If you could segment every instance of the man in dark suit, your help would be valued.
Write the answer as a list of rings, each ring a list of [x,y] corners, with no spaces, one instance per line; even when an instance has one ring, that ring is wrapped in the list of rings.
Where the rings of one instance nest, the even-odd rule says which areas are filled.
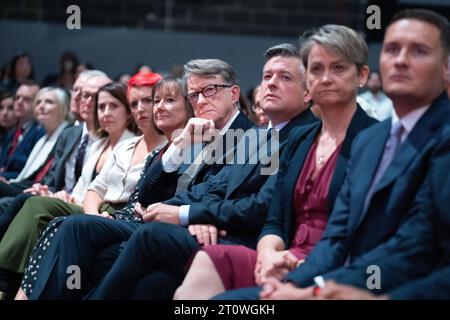
[[[380,61],[384,92],[393,100],[395,111],[394,117],[365,130],[355,139],[345,181],[340,192],[323,237],[303,264],[288,274],[285,279],[288,283],[283,285],[271,283],[265,286],[260,296],[260,288],[252,288],[221,294],[217,299],[237,299],[276,298],[281,288],[300,286],[304,299],[313,296],[314,277],[321,276],[326,280],[346,283],[350,281],[361,287],[366,287],[369,275],[364,279],[353,279],[347,269],[356,268],[365,271],[379,259],[388,256],[401,245],[397,232],[405,229],[412,233],[417,226],[408,224],[411,208],[416,195],[428,172],[436,147],[442,140],[441,128],[450,120],[450,103],[444,89],[444,74],[447,67],[446,60],[449,50],[448,23],[445,18],[433,12],[422,10],[407,10],[396,15],[386,31]],[[417,276],[417,270],[405,269],[401,279],[388,278],[383,280],[381,287],[375,284],[373,290],[380,293]],[[421,273],[432,267],[434,260],[432,259],[422,265]]]
[[[16,178],[24,166],[31,151],[38,140],[44,135],[45,131],[34,118],[34,99],[39,90],[39,85],[33,82],[29,82],[20,85],[14,97],[14,113],[20,121],[16,130],[11,130],[6,137],[4,141],[4,145],[0,157],[0,176],[6,180]]]
[[[193,107],[195,118],[191,118],[183,130],[173,141],[158,163],[153,167],[152,172],[145,177],[139,197],[139,202],[145,207],[153,203],[172,197],[175,192],[182,192],[190,190],[192,186],[207,180],[211,176],[216,174],[224,167],[226,154],[235,150],[235,144],[227,143],[226,139],[227,135],[231,136],[235,132],[243,132],[252,127],[253,123],[238,109],[238,101],[240,90],[234,70],[226,63],[217,59],[200,59],[191,61],[186,64],[184,78],[190,91],[186,98]],[[205,161],[206,157],[214,154],[216,161]],[[213,135],[214,141],[209,140],[208,134]],[[158,186],[157,190],[149,186]]]
[[[140,227],[132,236],[118,260],[90,298],[98,299],[119,298],[129,298],[134,285],[140,281],[131,298],[170,299],[183,278],[185,266],[192,254],[199,249],[201,244],[213,242],[242,244],[254,247],[260,230],[265,220],[271,197],[274,191],[275,174],[265,173],[264,169],[268,169],[266,161],[251,162],[252,150],[246,154],[244,162],[227,165],[216,175],[208,179],[205,183],[194,185],[189,192],[178,193],[170,200],[150,206],[143,215],[144,221],[150,222]],[[271,48],[267,51],[262,83],[262,97],[264,110],[271,120],[269,127],[276,131],[279,138],[280,148],[283,148],[290,131],[296,127],[316,121],[310,110],[304,108],[304,93],[305,87],[304,68],[296,50],[292,45],[283,44]],[[274,160],[280,151],[266,145],[266,129],[250,129],[247,134],[255,130],[256,146],[250,145],[254,153],[268,157]],[[134,257],[153,263],[151,268],[135,269],[130,278],[116,278],[131,264],[123,265],[123,258],[129,257],[128,262],[133,263],[130,254]],[[195,225],[199,229],[196,240],[186,227]],[[228,235],[215,239],[216,228],[225,229]],[[156,248],[151,253],[141,251],[141,245]],[[247,146],[243,137],[237,148],[237,153]],[[162,249],[165,256],[171,258],[154,260],[153,257],[162,255]],[[180,209],[179,204],[188,204],[184,214]],[[165,243],[161,247],[153,245],[156,243]]]

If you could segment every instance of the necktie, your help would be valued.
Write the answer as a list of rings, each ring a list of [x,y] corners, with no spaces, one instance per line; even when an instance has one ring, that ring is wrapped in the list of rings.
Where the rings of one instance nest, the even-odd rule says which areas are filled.
[[[386,171],[389,165],[392,161],[397,150],[401,142],[401,137],[403,132],[403,128],[399,120],[391,129],[390,137],[386,143],[383,155],[374,178],[367,194],[364,204],[364,213],[367,210],[372,196],[374,192],[376,186]]]
[[[20,137],[23,133],[24,131],[22,127],[18,127],[15,133],[8,151],[8,156],[9,156],[14,153],[15,150],[19,142]]]
[[[53,156],[49,159],[48,159],[46,163],[42,167],[36,175],[34,179],[34,182],[41,182],[50,169],[54,161],[54,157]]]
[[[89,141],[89,134],[85,134],[83,137],[81,144],[80,144],[76,154],[74,171],[75,179],[75,185],[81,175],[85,155],[87,146]]]
[[[195,159],[194,161],[178,179],[177,184],[176,193],[180,192],[184,192],[188,190],[188,186],[189,186],[205,163],[205,162],[209,163],[212,158],[214,150],[218,143],[216,139],[213,142],[207,143]]]

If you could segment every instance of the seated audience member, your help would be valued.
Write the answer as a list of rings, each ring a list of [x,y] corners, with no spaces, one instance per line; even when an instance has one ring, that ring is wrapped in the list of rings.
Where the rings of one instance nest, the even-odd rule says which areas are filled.
[[[7,89],[10,91],[14,92],[23,84],[34,80],[34,74],[33,65],[31,57],[28,53],[20,53],[15,55],[12,59],[10,63],[10,69],[9,71]]]
[[[261,101],[262,99],[260,95],[261,95],[261,90],[260,85],[253,90],[252,99],[252,109],[255,114],[256,119],[257,121],[256,122],[259,127],[266,127],[268,124],[270,120],[265,113],[262,107],[261,106]]]
[[[182,85],[179,79],[171,78],[163,79],[153,88],[154,83],[152,77],[145,77],[145,73],[132,77],[129,83],[128,98],[136,122],[144,134],[140,141],[145,141],[145,144],[140,144],[136,152],[150,152],[142,175],[124,209],[112,212],[110,216],[116,219],[107,219],[90,215],[81,215],[70,217],[66,219],[55,219],[41,237],[39,242],[46,241],[47,237],[52,237],[53,246],[46,251],[36,250],[41,251],[39,260],[41,265],[52,264],[59,256],[59,249],[53,252],[52,247],[64,250],[70,245],[71,256],[76,260],[80,259],[79,263],[85,265],[92,273],[93,266],[84,261],[95,258],[97,252],[115,242],[105,236],[105,229],[119,231],[109,234],[119,241],[126,240],[126,234],[132,231],[135,225],[140,225],[139,219],[134,216],[134,207],[136,203],[145,177],[159,160],[166,149],[163,145],[168,145],[165,139],[171,140],[175,137],[176,131],[184,127],[193,113],[191,108],[184,98]],[[73,242],[67,238],[66,227],[81,225],[94,225],[96,229],[95,233],[99,240],[104,242],[98,247],[94,248],[79,242]],[[60,282],[55,284],[58,288],[52,288],[53,283],[46,284],[49,290],[41,294],[40,298],[60,297],[60,295],[55,295],[54,290],[63,290],[64,294],[80,296],[93,285],[88,272],[83,279],[83,290],[75,292],[66,288],[59,288]],[[48,267],[37,277],[38,281],[48,282],[51,273],[61,271]],[[35,294],[39,294],[38,290],[30,290],[28,281],[24,277],[24,292],[29,294],[32,299]],[[154,137],[157,128],[162,131],[166,139]],[[77,255],[73,248],[79,248],[81,256]],[[152,148],[159,139],[159,145],[151,152]],[[134,148],[130,148],[128,152],[132,152]],[[153,98],[156,102],[153,107]],[[31,258],[31,263],[36,258]]]
[[[361,106],[366,112],[370,116],[380,121],[382,121],[392,116],[393,108],[392,101],[384,94],[382,90],[381,79],[380,74],[376,71],[372,71],[369,76],[367,84],[368,91],[365,92],[358,96]]]
[[[361,132],[354,142],[346,177],[335,204],[322,239],[318,242],[305,261],[284,277],[285,287],[301,287],[302,299],[312,297],[314,292],[314,278],[318,276],[344,284],[367,287],[367,268],[399,252],[409,255],[409,259],[398,260],[397,273],[384,273],[381,286],[373,288],[374,293],[381,294],[425,275],[433,269],[436,258],[433,250],[416,242],[411,252],[410,240],[423,229],[422,223],[416,223],[423,218],[420,210],[414,210],[414,200],[429,171],[433,167],[436,148],[447,137],[441,133],[450,118],[450,102],[445,91],[444,75],[447,68],[446,60],[450,49],[449,23],[442,15],[426,10],[413,9],[402,11],[395,15],[386,30],[380,58],[380,69],[384,91],[394,103],[394,116]],[[216,297],[218,299],[237,299],[277,298],[279,279],[273,279],[262,290],[258,287],[230,291]],[[410,259],[420,260],[420,268],[408,268]]]
[[[10,130],[3,142],[3,147],[0,156],[0,179],[5,180],[16,178],[24,166],[32,149],[38,140],[44,135],[45,131],[34,118],[34,107],[33,102],[39,90],[39,86],[31,81],[20,85],[14,97],[14,112],[19,122],[16,130]]]
[[[226,131],[238,129],[248,129],[252,123],[236,108],[239,95],[239,87],[236,82],[236,76],[233,69],[226,63],[220,60],[212,59],[191,61],[185,66],[186,70],[187,87],[192,91],[188,96],[190,103],[195,104],[194,111],[200,118],[190,119],[179,136],[170,138],[172,142],[164,154],[152,165],[148,174],[144,175],[140,190],[148,195],[144,198],[151,203],[164,200],[174,195],[176,189],[185,190],[215,174],[224,166],[224,161],[209,163],[201,161],[183,167],[180,155],[184,150],[191,150],[191,138],[198,128],[208,130],[214,128],[222,131],[214,132],[217,143],[210,144],[212,148],[229,147],[232,152],[235,146],[218,143],[226,138]],[[118,235],[115,231],[112,239],[110,231],[105,229],[101,221],[93,220],[81,222],[74,217],[59,225],[58,233],[70,234],[77,238],[87,239],[84,234],[94,232],[105,247],[126,240],[132,232],[130,225],[121,225],[122,233]],[[33,293],[30,297],[59,297],[69,295],[73,298],[82,294],[84,292],[69,292],[58,283],[46,283],[49,291]],[[92,256],[80,255],[80,263],[89,268],[100,248],[99,246],[94,246]],[[73,251],[69,248],[68,243],[82,244],[77,239],[60,243],[63,251],[67,249]],[[173,100],[171,91],[164,93],[165,98],[160,103]],[[167,118],[165,111],[156,114],[158,121]],[[179,90],[176,90],[177,99],[184,101]],[[101,235],[98,230],[100,228],[109,235]],[[217,150],[225,157],[227,150]],[[69,231],[74,227],[81,232],[75,232]],[[49,272],[59,272],[57,267]],[[118,226],[112,225],[113,230],[117,230]],[[112,242],[106,243],[104,238],[108,239]],[[50,280],[45,277],[41,281]],[[78,261],[78,256],[73,258]],[[65,265],[65,260],[60,262]],[[159,108],[155,107],[156,113]],[[85,246],[90,247],[91,243]]]
[[[270,208],[269,215],[261,234],[256,251],[244,246],[215,245],[205,246],[196,255],[182,285],[175,294],[175,299],[207,299],[226,290],[263,284],[268,277],[273,276],[280,278],[297,265],[302,262],[321,237],[344,177],[353,139],[360,131],[374,123],[356,103],[358,86],[365,83],[369,70],[367,65],[368,49],[363,39],[353,30],[343,26],[328,25],[311,34],[301,46],[301,55],[306,67],[306,81],[309,94],[322,114],[321,122],[305,127],[296,128],[291,134],[286,148],[280,161],[281,165],[275,188],[278,192],[274,194]],[[270,97],[265,92],[265,79],[263,79],[261,92],[263,97],[261,102],[263,107]]]
[[[0,97],[0,152],[1,154],[1,149],[3,145],[3,140],[10,129],[12,129],[18,124],[18,120],[14,113],[14,98],[11,92],[4,92]]]
[[[25,189],[32,186],[33,182],[40,182],[46,174],[54,160],[55,145],[62,131],[68,126],[67,117],[69,109],[69,98],[67,94],[64,90],[57,88],[47,87],[40,90],[36,96],[34,103],[34,117],[39,124],[44,128],[45,134],[37,141],[29,155],[24,167],[16,178],[0,182],[0,198],[5,197],[14,197],[20,193]]]

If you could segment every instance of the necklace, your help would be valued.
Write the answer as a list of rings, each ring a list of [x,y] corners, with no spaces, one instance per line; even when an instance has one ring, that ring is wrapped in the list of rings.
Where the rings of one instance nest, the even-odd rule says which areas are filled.
[[[322,165],[324,162],[324,155],[320,155],[322,156],[319,156],[318,160],[317,160],[319,165]]]

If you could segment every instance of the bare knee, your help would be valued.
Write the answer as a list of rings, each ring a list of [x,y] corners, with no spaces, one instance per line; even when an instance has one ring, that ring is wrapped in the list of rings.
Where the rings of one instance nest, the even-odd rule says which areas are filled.
[[[213,263],[208,254],[203,251],[199,251],[195,256],[183,282],[179,288],[176,290],[173,300],[203,299],[207,298],[211,289],[215,291],[220,290],[221,286],[215,283],[218,281],[210,281],[213,279],[219,279]]]

